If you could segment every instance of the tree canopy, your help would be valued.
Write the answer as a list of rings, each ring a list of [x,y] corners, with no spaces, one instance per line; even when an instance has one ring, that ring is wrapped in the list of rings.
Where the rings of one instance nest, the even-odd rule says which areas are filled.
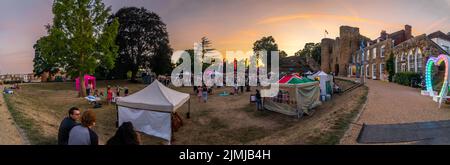
[[[162,74],[169,73],[172,66],[171,60],[172,50],[169,44],[169,38],[165,23],[163,23],[159,15],[144,8],[126,7],[121,9],[110,18],[110,20],[117,19],[120,24],[117,39],[116,37],[116,42],[119,47],[119,54],[117,60],[117,66],[115,70],[116,74],[123,75],[130,71],[132,72],[131,80],[135,80],[139,69],[150,69],[157,74]]]
[[[320,66],[321,62],[321,48],[320,43],[306,43],[303,49],[300,50],[295,53],[295,56],[299,56],[307,58],[311,58],[315,60]]]
[[[39,76],[46,72],[48,72],[51,74],[53,74],[58,70],[55,63],[53,62],[51,62],[43,56],[41,50],[40,46],[41,42],[47,38],[43,37],[42,36],[33,46],[33,47],[35,51],[35,55],[33,61],[33,68],[34,76]]]
[[[388,78],[389,82],[392,82],[393,81],[393,77],[395,74],[395,66],[394,55],[392,51],[391,53],[386,61],[386,71],[387,71],[389,75]]]
[[[271,63],[271,51],[277,51],[279,50],[274,38],[271,36],[266,36],[268,37],[264,37],[259,40],[255,41],[253,45],[253,50],[254,52],[263,51],[267,51],[267,68],[270,69]],[[259,54],[257,57],[259,58]]]
[[[40,49],[40,54],[50,65],[62,67],[65,70],[72,76],[80,76],[81,84],[80,96],[86,96],[84,81],[84,75],[93,73],[97,67],[102,66],[106,68],[114,68],[114,60],[117,54],[118,47],[114,43],[117,33],[119,22],[115,19],[109,19],[111,8],[105,6],[101,0],[54,0],[52,11],[54,15],[52,26],[47,26],[48,32],[48,36],[42,38],[35,47]]]

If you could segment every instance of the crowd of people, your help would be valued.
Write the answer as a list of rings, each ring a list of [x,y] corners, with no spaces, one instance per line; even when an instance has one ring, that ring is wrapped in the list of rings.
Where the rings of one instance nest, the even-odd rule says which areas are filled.
[[[93,87],[92,86],[86,89],[86,90],[88,97],[91,96],[95,97],[93,98],[98,98],[98,100],[105,100],[108,105],[114,102],[116,98],[123,96],[125,97],[128,96],[130,91],[129,91],[128,87],[122,87],[118,85],[117,84],[115,88],[112,88],[109,84],[106,89],[106,92],[102,90],[102,91],[97,90],[99,89],[95,89],[91,94],[91,89],[93,89]],[[122,96],[122,92],[123,90],[123,94]]]
[[[63,119],[60,125],[58,133],[58,145],[99,145],[99,138],[95,131],[92,129],[96,124],[96,116],[93,110],[89,110],[85,111],[82,115],[80,109],[76,107],[71,107],[68,112],[68,116]],[[139,133],[135,131],[132,122],[124,122],[118,129],[115,134],[106,143],[106,145],[140,145],[141,143],[140,137]]]
[[[58,133],[58,145],[99,145],[99,137],[93,129],[96,125],[96,116],[93,110],[87,110],[81,114],[81,109],[74,107],[68,110],[68,116],[63,119],[60,125]],[[135,130],[131,122],[123,122],[117,130],[115,134],[104,144],[109,145],[140,145],[141,143],[140,135]],[[91,94],[92,85],[86,92],[90,95],[97,97],[106,97],[107,104],[111,104],[115,98],[120,97],[123,90],[123,96],[126,96],[130,93],[127,87],[123,88],[117,85],[114,89],[108,85],[106,92],[100,91],[96,88]],[[194,86],[193,88],[198,97],[199,102],[207,102],[209,94],[212,94],[212,87],[209,87],[204,84],[201,86]],[[262,98],[259,90],[256,90],[255,99],[257,110],[262,110]],[[244,94],[244,87],[235,85],[232,89],[232,93],[236,96],[239,92]],[[165,85],[171,82],[163,81]]]
[[[204,101],[202,102],[206,103],[208,99],[208,95],[213,93],[213,91],[212,87],[207,87],[204,83],[203,86],[193,86],[194,93],[196,93],[198,98],[198,101],[200,102]]]
[[[0,83],[0,89],[4,88],[3,89],[3,93],[8,94],[12,94],[15,92],[12,90],[20,89],[20,87],[18,83],[14,84],[13,85],[9,87],[3,86],[3,83]]]

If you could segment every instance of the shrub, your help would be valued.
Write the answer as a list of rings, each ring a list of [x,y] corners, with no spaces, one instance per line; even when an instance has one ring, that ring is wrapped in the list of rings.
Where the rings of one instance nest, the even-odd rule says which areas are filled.
[[[64,82],[63,77],[61,76],[56,76],[54,82]]]
[[[394,76],[394,82],[402,85],[409,86],[417,87],[418,85],[421,81],[421,75],[419,73],[409,72],[399,72],[401,73],[396,73]]]
[[[386,62],[386,69],[389,75],[388,78],[389,82],[393,82],[393,77],[395,74],[395,68],[394,59],[394,55],[391,51],[391,53],[387,61]]]

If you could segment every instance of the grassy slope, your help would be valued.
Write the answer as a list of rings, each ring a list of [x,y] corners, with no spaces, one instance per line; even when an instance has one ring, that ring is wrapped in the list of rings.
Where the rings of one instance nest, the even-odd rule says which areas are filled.
[[[316,120],[306,119],[297,120],[297,119],[272,112],[257,112],[253,104],[248,104],[249,92],[239,96],[231,96],[227,97],[211,96],[208,104],[198,103],[196,97],[191,94],[191,119],[186,119],[184,114],[187,110],[187,104],[180,108],[180,115],[183,119],[184,125],[179,131],[175,133],[175,144],[252,144],[256,140],[271,137],[277,138],[284,135],[277,135],[280,131],[285,134],[293,129],[306,132],[307,136],[302,138],[314,139],[307,142],[313,144],[334,144],[348,125],[349,121],[354,115],[359,107],[351,105],[350,106],[354,111],[348,115],[344,114],[338,116],[336,122],[328,122],[328,117],[326,123],[321,119]],[[32,144],[56,144],[57,130],[60,122],[66,115],[68,109],[73,106],[81,107],[84,110],[92,107],[92,105],[87,104],[85,100],[77,97],[76,91],[73,91],[73,83],[44,83],[42,84],[36,84],[22,85],[23,89],[17,91],[15,95],[5,97],[8,107],[16,122],[25,132]],[[116,113],[115,106],[110,106],[104,105],[102,108],[93,110],[97,113],[97,125],[94,129],[99,135],[101,143],[103,143],[114,134],[115,130]],[[125,81],[111,82],[99,81],[98,86],[102,89],[109,85],[115,86],[117,84],[129,87],[132,93],[146,87],[141,84],[129,84]],[[305,123],[326,128],[333,127],[325,132],[315,130],[311,130],[300,127]],[[144,136],[143,140],[145,144],[162,144],[162,140],[148,136]],[[192,88],[181,88],[177,90],[184,92],[191,92]],[[334,106],[329,105],[325,105],[323,113],[328,113],[327,109]],[[309,137],[319,133],[322,135],[317,138],[313,138]],[[220,89],[214,93],[216,94],[226,89]],[[287,142],[286,144],[292,144],[292,142]]]

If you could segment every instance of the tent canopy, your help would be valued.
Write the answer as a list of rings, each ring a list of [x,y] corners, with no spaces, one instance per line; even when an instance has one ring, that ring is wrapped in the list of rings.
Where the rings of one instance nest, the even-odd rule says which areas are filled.
[[[313,82],[315,81],[307,78],[299,78],[301,79],[297,78],[294,78],[292,79],[288,82],[286,83],[291,84],[301,84],[306,83]]]
[[[282,84],[287,83],[293,79],[300,79],[302,78],[294,74],[289,74],[291,75],[286,75],[281,78],[278,82],[279,83],[284,83]]]
[[[305,83],[314,82],[314,81],[304,77],[301,77],[295,74],[290,74],[292,75],[287,75],[282,77],[278,82],[280,84],[300,84]]]
[[[308,79],[315,79],[317,77],[327,75],[329,74],[326,74],[326,73],[322,71],[319,71],[315,73],[306,77],[310,78]]]
[[[184,104],[191,96],[188,94],[176,91],[165,86],[158,81],[154,81],[153,83],[140,91],[126,97],[120,98],[117,101],[117,105],[126,107],[145,110],[154,111],[169,112],[173,112]]]

